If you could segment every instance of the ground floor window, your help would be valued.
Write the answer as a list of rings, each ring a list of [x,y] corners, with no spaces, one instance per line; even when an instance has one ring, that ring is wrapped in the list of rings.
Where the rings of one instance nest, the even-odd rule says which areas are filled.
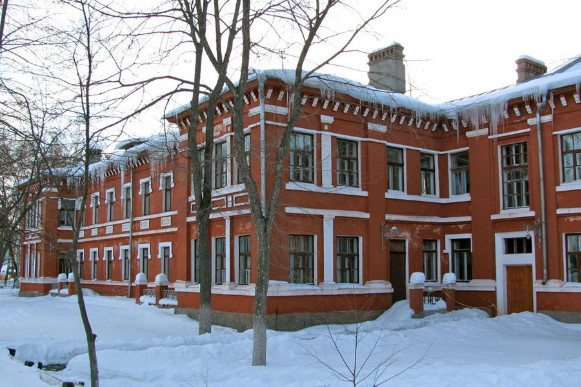
[[[200,262],[199,247],[198,242],[197,240],[193,240],[192,247],[192,261],[191,265],[192,269],[192,282],[195,283],[199,283],[200,281]]]
[[[139,255],[140,265],[140,272],[145,274],[146,278],[149,278],[148,271],[148,263],[150,256],[149,247],[140,247]]]
[[[222,284],[226,282],[225,257],[225,238],[216,238],[215,241],[215,284]]]
[[[250,235],[240,236],[238,238],[238,284],[243,285],[248,285],[251,281],[251,250]]]
[[[289,235],[289,283],[306,284],[314,284],[314,235]]]
[[[167,277],[169,281],[170,275],[170,265],[171,251],[171,247],[167,245],[163,245],[165,246],[161,246],[161,252],[160,252],[162,263],[162,271]]]
[[[59,252],[59,269],[58,274],[63,273],[67,275],[67,277],[70,272],[71,274],[71,265],[67,257],[65,252],[61,252],[60,254]]]
[[[107,249],[105,252],[106,278],[108,280],[112,280],[113,264],[113,249],[111,248],[112,249]]]
[[[79,278],[82,279],[84,278],[84,252],[85,251],[81,250],[77,252],[78,270]]]
[[[456,239],[452,240],[452,265],[453,271],[456,275],[458,281],[470,281],[472,278],[472,262],[471,243],[471,239],[465,238],[467,239]]]
[[[359,283],[359,237],[337,237],[337,283]]]
[[[437,264],[437,240],[423,240],[423,265],[425,277],[425,281],[438,281]]]
[[[92,250],[91,253],[91,279],[96,280],[97,278],[97,271],[98,255],[98,251],[96,250]]]
[[[129,248],[122,248],[120,252],[122,263],[122,280],[129,280],[130,271]]]
[[[566,237],[566,245],[567,267],[567,282],[581,282],[580,279],[579,274],[581,270],[581,234],[567,234]]]

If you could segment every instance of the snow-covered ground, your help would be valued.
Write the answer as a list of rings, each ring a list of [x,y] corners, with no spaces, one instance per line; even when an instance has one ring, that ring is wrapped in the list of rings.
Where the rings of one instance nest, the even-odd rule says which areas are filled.
[[[137,304],[126,297],[86,297],[90,320],[97,337],[99,369],[102,386],[337,386],[349,384],[340,381],[340,375],[349,377],[354,363],[356,342],[358,350],[356,371],[362,386],[378,384],[386,380],[383,386],[488,386],[495,385],[518,386],[579,386],[581,378],[581,325],[559,323],[544,315],[527,313],[491,318],[476,309],[435,315],[422,319],[411,319],[411,311],[405,302],[398,303],[376,320],[358,325],[312,327],[298,332],[268,332],[268,366],[251,368],[252,331],[240,333],[227,328],[214,327],[212,334],[197,336],[197,322],[182,315],[173,315],[172,310]],[[13,291],[0,290],[0,386],[45,386],[36,367],[26,367],[10,357],[6,348],[15,348],[17,359],[48,363],[69,363],[65,370],[54,374],[64,381],[83,381],[89,386],[88,358],[85,352],[84,335],[75,297],[66,298],[58,297],[18,298]]]

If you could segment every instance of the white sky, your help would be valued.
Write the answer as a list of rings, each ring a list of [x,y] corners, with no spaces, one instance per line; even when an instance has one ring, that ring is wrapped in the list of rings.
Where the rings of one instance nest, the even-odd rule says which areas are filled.
[[[581,1],[569,0],[497,0],[477,1],[455,0],[402,0],[396,9],[390,10],[379,22],[375,23],[373,29],[381,38],[366,33],[354,46],[367,53],[396,41],[404,46],[407,77],[412,86],[411,94],[408,84],[408,94],[428,102],[440,102],[468,96],[512,84],[516,82],[515,61],[520,55],[528,55],[543,61],[550,70],[565,60],[581,54],[579,42],[579,16],[581,12]],[[351,71],[329,67],[325,71],[367,84],[367,56],[363,54],[349,54],[341,60],[345,65],[355,69]],[[368,8],[378,1],[359,1]]]

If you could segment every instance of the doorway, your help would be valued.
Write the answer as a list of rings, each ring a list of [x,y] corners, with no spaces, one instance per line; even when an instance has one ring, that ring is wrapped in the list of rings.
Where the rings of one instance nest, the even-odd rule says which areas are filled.
[[[532,265],[511,265],[506,267],[507,295],[507,313],[518,313],[526,311],[533,312],[533,293],[532,270]]]
[[[407,280],[406,265],[406,240],[390,239],[389,242],[390,277],[390,281],[394,290],[392,300],[393,303],[406,299],[406,284]]]

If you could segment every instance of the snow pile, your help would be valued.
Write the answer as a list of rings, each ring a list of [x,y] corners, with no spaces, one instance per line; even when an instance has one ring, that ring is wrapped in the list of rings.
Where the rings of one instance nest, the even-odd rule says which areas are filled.
[[[376,320],[358,324],[318,326],[295,332],[268,332],[268,363],[266,367],[251,367],[252,331],[237,333],[231,329],[214,326],[213,333],[197,336],[198,323],[182,315],[173,315],[171,310],[136,304],[133,300],[120,297],[88,297],[86,301],[91,324],[96,335],[101,386],[244,386],[348,386],[339,380],[357,360],[358,377],[361,385],[372,385],[386,380],[385,386],[410,386],[427,385],[450,386],[482,386],[499,385],[522,386],[576,386],[581,375],[578,365],[581,360],[581,326],[559,323],[544,315],[527,313],[490,318],[480,310],[463,310],[416,319],[411,318],[413,312],[405,301],[397,303]],[[67,369],[53,374],[66,381],[83,381],[88,385],[89,373],[84,334],[75,299],[59,297],[17,298],[14,292],[2,291],[0,295],[0,352],[0,372],[3,386],[44,386],[37,369],[23,366],[8,358],[6,348],[15,348],[17,358],[47,363],[68,362]]]

